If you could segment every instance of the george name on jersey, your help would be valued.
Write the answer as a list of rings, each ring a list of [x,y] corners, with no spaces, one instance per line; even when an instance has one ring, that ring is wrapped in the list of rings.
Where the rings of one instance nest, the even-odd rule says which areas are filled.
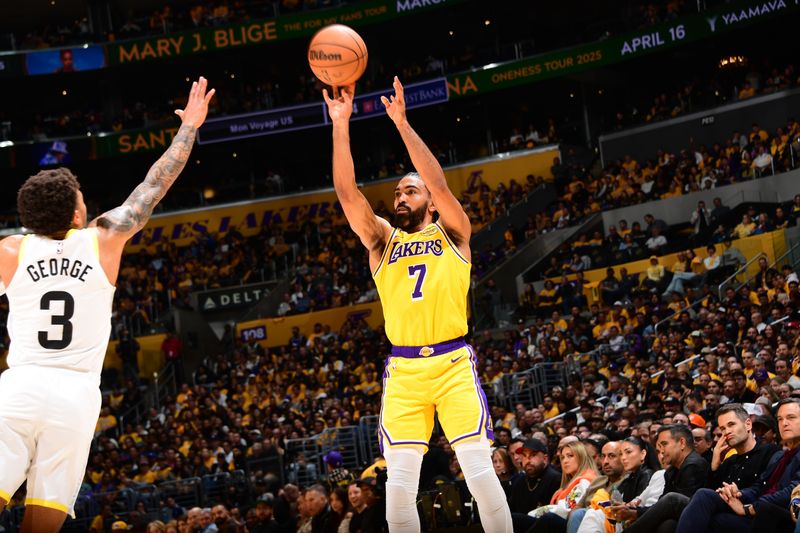
[[[79,260],[72,261],[68,258],[52,258],[48,260],[40,260],[33,264],[27,265],[26,270],[33,282],[37,282],[48,277],[62,276],[74,278],[84,282],[86,281],[85,276],[94,268],[90,265],[85,265]]]
[[[405,243],[393,242],[388,264],[391,264],[402,258],[431,254],[435,256],[441,256],[443,252],[442,241],[441,239]]]

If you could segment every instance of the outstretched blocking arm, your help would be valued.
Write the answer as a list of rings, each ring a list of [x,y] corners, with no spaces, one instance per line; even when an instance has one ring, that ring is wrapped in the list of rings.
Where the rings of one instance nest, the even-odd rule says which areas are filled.
[[[103,214],[94,222],[106,238],[124,243],[147,224],[155,207],[161,200],[182,171],[189,157],[194,143],[196,132],[206,118],[209,103],[214,94],[214,88],[206,93],[207,80],[202,77],[198,81],[193,83],[186,108],[175,112],[182,120],[182,124],[166,152],[152,165],[144,179],[134,190],[122,205]]]
[[[396,75],[393,84],[395,93],[391,98],[381,97],[383,103],[389,116],[395,124],[407,149],[413,165],[419,174],[431,194],[434,205],[440,216],[441,223],[466,257],[470,257],[469,244],[471,233],[471,224],[459,201],[450,190],[443,169],[436,158],[424,142],[410,125],[406,117],[406,108],[404,98],[404,89]]]
[[[359,237],[362,243],[369,251],[371,269],[375,269],[391,232],[391,226],[386,220],[375,215],[373,209],[356,184],[354,165],[350,147],[349,120],[352,113],[354,85],[342,89],[339,98],[330,98],[326,89],[323,93],[333,125],[333,180],[336,193],[351,228]]]

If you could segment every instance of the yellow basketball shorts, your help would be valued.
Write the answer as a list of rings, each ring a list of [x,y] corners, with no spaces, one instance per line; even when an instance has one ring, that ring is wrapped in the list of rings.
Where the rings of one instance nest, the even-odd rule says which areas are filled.
[[[392,354],[386,361],[383,382],[383,392],[379,431],[379,439],[381,450],[387,447],[420,447],[427,449],[434,423],[434,415],[436,411],[445,434],[451,444],[484,439],[493,441],[492,423],[485,395],[482,390],[477,370],[477,362],[473,349],[460,338],[436,345],[421,347],[394,347]]]

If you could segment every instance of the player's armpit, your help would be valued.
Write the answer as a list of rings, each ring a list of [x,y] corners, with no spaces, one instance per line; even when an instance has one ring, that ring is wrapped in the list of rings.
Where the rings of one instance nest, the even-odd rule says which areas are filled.
[[[144,227],[149,220],[155,207],[163,197],[182,171],[190,155],[196,134],[196,128],[185,123],[180,128],[168,149],[150,169],[142,183],[138,185],[122,205],[107,212],[96,219],[92,224],[102,229],[110,231],[127,240]]]

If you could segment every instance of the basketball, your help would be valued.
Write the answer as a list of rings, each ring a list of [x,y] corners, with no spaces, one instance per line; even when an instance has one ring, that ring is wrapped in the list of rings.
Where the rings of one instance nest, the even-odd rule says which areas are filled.
[[[308,59],[311,69],[316,77],[324,83],[333,87],[341,87],[355,83],[362,75],[366,69],[368,55],[366,46],[361,36],[348,26],[337,24],[324,27],[313,36],[308,47]]]

